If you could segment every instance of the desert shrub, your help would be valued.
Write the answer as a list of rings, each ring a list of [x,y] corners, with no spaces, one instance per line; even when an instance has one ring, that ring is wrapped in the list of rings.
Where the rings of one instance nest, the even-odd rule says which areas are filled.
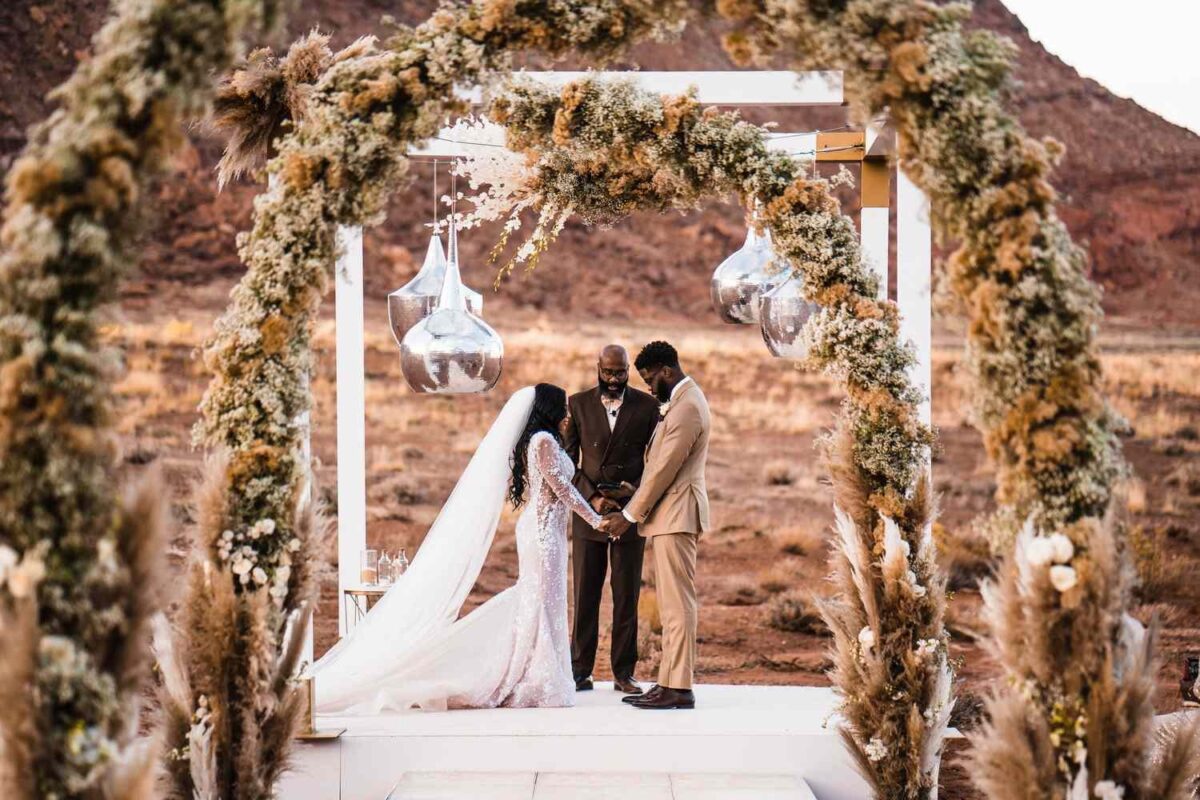
[[[765,598],[760,586],[750,579],[742,576],[736,576],[722,581],[715,593],[715,600],[719,605],[728,606],[749,606],[762,604]]]
[[[782,529],[772,533],[771,538],[781,552],[788,555],[799,556],[813,555],[821,552],[824,546],[824,537],[817,531],[809,528],[796,527]]]
[[[827,636],[829,631],[818,610],[815,602],[808,593],[801,591],[790,591],[775,597],[766,605],[765,614],[768,626],[779,631]]]
[[[655,591],[643,589],[639,598],[638,608],[639,628],[661,635],[662,631],[662,624],[660,608]]]
[[[764,469],[764,478],[768,486],[791,486],[796,482],[797,476],[792,466],[791,462],[783,460],[776,460],[768,463]]]
[[[786,562],[774,564],[761,572],[759,576],[759,588],[772,596],[786,591],[794,585],[798,577],[798,573]]]
[[[936,521],[933,525],[933,534],[938,552],[938,560],[947,577],[947,587],[952,590],[976,587],[981,579],[992,573],[995,562],[988,540],[978,529],[968,526],[952,530]]]

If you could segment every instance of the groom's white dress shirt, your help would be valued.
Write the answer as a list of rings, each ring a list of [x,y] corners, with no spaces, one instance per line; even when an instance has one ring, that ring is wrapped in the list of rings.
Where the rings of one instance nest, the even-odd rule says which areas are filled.
[[[669,405],[675,398],[679,391],[692,381],[691,376],[685,376],[672,390],[667,404]],[[637,520],[632,517],[627,510],[622,509],[622,514],[626,520],[632,523],[637,523]],[[615,423],[610,421],[610,425]]]

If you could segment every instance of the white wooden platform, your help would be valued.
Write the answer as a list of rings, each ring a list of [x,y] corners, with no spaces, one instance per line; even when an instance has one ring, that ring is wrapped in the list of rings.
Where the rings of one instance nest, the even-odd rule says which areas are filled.
[[[288,800],[369,800],[466,797],[433,788],[442,779],[433,774],[454,773],[454,783],[462,785],[510,785],[514,792],[495,797],[582,798],[610,797],[631,800],[643,797],[631,789],[572,794],[563,789],[550,790],[546,781],[593,780],[596,773],[651,782],[644,797],[723,797],[807,800],[807,787],[817,800],[860,800],[870,794],[853,767],[835,730],[835,697],[830,689],[804,687],[698,686],[695,711],[643,711],[627,707],[609,684],[597,684],[596,690],[577,694],[578,706],[568,709],[506,709],[434,713],[414,712],[366,717],[318,717],[317,729],[346,728],[339,740],[298,744],[294,771],[283,779],[279,796]],[[758,775],[761,785],[757,796],[753,786],[735,788],[737,779]],[[780,794],[779,780],[795,781],[795,794]],[[693,794],[705,787],[706,780],[719,794]],[[673,789],[689,781],[691,795]],[[535,796],[539,782],[547,788]]]

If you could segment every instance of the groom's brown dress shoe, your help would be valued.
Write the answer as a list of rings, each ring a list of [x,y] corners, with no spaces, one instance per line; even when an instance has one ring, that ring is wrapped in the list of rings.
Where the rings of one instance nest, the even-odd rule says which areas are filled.
[[[644,694],[638,695],[630,695],[622,698],[622,702],[629,704],[632,704],[639,701],[646,700],[656,696],[663,691],[663,687],[656,684]]]
[[[643,694],[643,690],[631,676],[624,678],[616,678],[614,681],[614,689],[619,692],[629,695],[637,696]]]
[[[655,710],[682,709],[692,709],[695,705],[694,693],[690,690],[679,690],[666,687],[662,687],[662,691],[654,697],[648,695],[638,699],[632,703],[633,708]]]
[[[577,691],[591,691],[593,688],[593,680],[589,677],[576,679],[575,685]]]

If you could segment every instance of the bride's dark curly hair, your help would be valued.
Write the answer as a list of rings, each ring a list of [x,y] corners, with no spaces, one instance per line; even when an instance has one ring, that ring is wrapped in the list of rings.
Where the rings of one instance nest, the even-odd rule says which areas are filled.
[[[567,414],[567,396],[565,390],[553,384],[540,383],[535,386],[535,393],[532,410],[527,424],[514,449],[511,460],[512,472],[509,493],[509,498],[515,507],[520,508],[525,501],[525,495],[528,471],[527,454],[530,441],[535,434],[541,431],[549,432],[561,446],[562,442],[558,427]]]

